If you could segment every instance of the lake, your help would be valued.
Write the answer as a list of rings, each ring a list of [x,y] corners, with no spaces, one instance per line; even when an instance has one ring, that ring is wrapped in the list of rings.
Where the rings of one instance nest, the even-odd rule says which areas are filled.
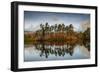
[[[70,44],[66,43],[60,44],[56,44],[52,43],[54,44],[44,43],[37,43],[35,44],[28,44],[24,46],[24,61],[26,62],[39,61],[43,61],[58,60],[66,60],[81,59],[89,59],[90,57],[90,47],[89,43],[83,44],[76,44],[78,43],[74,44]]]

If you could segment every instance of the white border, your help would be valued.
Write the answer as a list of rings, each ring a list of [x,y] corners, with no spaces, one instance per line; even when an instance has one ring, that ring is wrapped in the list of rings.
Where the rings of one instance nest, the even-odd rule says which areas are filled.
[[[18,46],[19,44],[18,49],[18,68],[30,68],[43,67],[58,66],[66,66],[64,65],[68,66],[73,65],[78,65],[91,64],[95,64],[95,27],[94,29],[95,25],[95,11],[91,9],[87,9],[75,8],[69,8],[65,7],[67,8],[56,7],[40,6],[31,6],[23,5],[19,5],[18,8],[18,22],[19,20],[18,24],[18,28],[19,26],[18,31]],[[72,13],[84,13],[88,14],[87,13],[91,14],[91,23],[90,21],[91,25],[91,50],[90,54],[91,58],[89,59],[71,60],[55,61],[48,61],[32,62],[24,62],[24,51],[23,53],[24,49],[24,37],[23,39],[24,35],[24,24],[23,26],[24,22],[24,12],[25,10],[30,11],[39,11],[54,12],[62,12],[69,13],[67,12]]]

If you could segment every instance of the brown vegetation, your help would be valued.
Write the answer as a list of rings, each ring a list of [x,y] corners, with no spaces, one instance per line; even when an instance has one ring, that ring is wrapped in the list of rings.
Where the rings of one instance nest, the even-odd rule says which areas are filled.
[[[62,43],[73,43],[80,42],[78,43],[86,41],[90,41],[90,28],[87,28],[87,30],[78,32],[74,31],[74,27],[71,23],[69,26],[65,26],[64,24],[55,24],[54,26],[50,26],[48,23],[44,24],[46,25],[40,24],[40,28],[42,29],[40,29],[35,32],[30,33],[28,32],[24,34],[24,40],[25,44],[30,44],[38,42],[43,42],[44,41],[50,43],[54,43],[56,44],[59,43],[57,44]]]

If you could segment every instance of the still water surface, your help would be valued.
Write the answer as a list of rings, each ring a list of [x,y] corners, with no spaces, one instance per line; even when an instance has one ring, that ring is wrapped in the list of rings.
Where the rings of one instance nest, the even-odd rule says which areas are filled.
[[[41,61],[56,60],[66,60],[81,59],[86,59],[90,58],[90,47],[87,45],[81,45],[77,44],[73,45],[65,44],[55,45],[39,43],[40,44],[26,45],[24,47],[24,61],[26,62],[37,61]]]

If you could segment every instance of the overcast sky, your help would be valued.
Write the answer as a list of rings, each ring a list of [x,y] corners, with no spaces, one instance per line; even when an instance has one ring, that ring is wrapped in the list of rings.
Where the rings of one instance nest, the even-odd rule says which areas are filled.
[[[24,11],[24,30],[27,31],[35,31],[41,28],[39,27],[41,23],[44,24],[45,24],[47,21],[49,25],[60,24],[65,23],[63,24],[68,25],[73,24],[73,25],[75,29],[73,30],[80,31],[82,30],[82,27],[83,23],[89,23],[90,25],[90,14],[86,14],[72,13],[62,13],[48,12],[43,12],[29,11]]]

